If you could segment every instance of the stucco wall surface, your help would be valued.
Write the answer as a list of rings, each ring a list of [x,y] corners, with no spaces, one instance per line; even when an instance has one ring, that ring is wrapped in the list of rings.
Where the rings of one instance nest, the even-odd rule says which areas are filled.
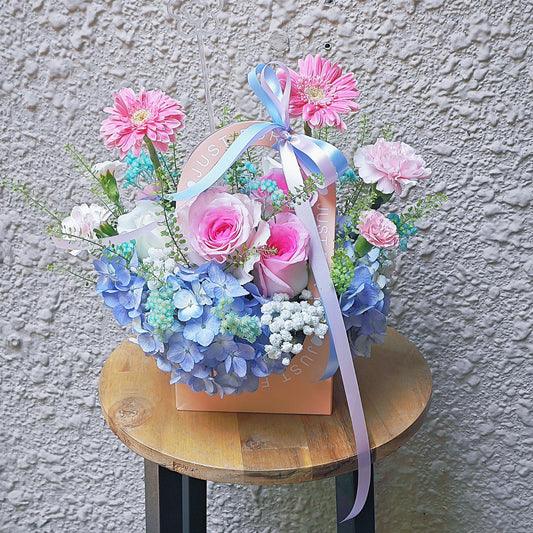
[[[322,53],[356,74],[362,107],[377,127],[391,122],[399,137],[421,151],[435,173],[426,191],[445,191],[451,200],[429,219],[398,262],[393,289],[392,324],[420,348],[430,364],[434,379],[434,396],[427,422],[411,442],[376,467],[377,527],[381,533],[423,532],[446,533],[508,532],[527,533],[533,524],[531,387],[533,243],[530,102],[533,68],[530,63],[531,3],[481,0],[275,1],[239,2],[227,0],[219,16],[220,30],[205,40],[214,103],[253,118],[266,118],[244,81],[249,68],[262,61],[277,58],[296,68],[296,60],[308,53]],[[144,530],[142,460],[126,449],[105,425],[99,409],[97,391],[98,374],[108,354],[126,335],[91,291],[45,269],[47,263],[65,257],[47,240],[44,217],[29,209],[2,189],[0,204],[0,291],[4,309],[0,316],[1,423],[0,428],[0,531],[8,533],[45,532],[140,532]],[[189,116],[185,141],[190,149],[208,132],[196,44],[180,36],[162,1],[4,0],[0,6],[0,173],[26,181],[63,211],[90,199],[88,188],[64,148],[69,143],[95,162],[110,158],[97,133],[113,91],[123,86],[159,88],[182,101]],[[218,485],[209,486],[209,532],[329,532],[335,529],[333,482],[267,488]],[[351,156],[348,138],[339,136],[338,142]],[[358,117],[347,124],[354,133]]]

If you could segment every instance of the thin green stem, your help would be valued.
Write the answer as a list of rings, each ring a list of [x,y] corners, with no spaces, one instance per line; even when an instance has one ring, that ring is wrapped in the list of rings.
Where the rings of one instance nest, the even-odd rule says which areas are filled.
[[[95,280],[86,276],[79,274],[68,268],[63,266],[58,265],[54,263],[49,265],[48,266],[48,270],[49,270],[53,272],[61,272],[69,274],[91,284],[95,282]]]
[[[151,140],[146,136],[144,136],[144,141],[148,149],[149,155],[150,158],[154,167],[154,170],[157,176],[157,170],[161,167],[161,163],[157,154],[157,152]]]

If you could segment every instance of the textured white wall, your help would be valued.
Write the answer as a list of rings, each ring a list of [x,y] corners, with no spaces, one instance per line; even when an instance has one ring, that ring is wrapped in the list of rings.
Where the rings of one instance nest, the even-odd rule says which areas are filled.
[[[277,58],[294,65],[302,54],[319,52],[340,62],[358,76],[362,108],[377,121],[394,123],[399,136],[423,152],[435,171],[429,189],[446,191],[451,199],[445,208],[426,223],[414,250],[400,257],[393,297],[393,323],[423,351],[434,372],[434,398],[427,422],[414,440],[376,467],[378,532],[527,532],[532,522],[531,318],[533,272],[529,103],[533,70],[527,61],[531,24],[531,4],[525,1],[477,0],[282,1],[262,0],[255,2],[228,0],[220,17],[221,29],[207,44],[214,99],[254,118],[260,112],[244,81],[247,70],[260,61]],[[141,532],[144,528],[142,461],[126,449],[103,423],[97,396],[98,374],[108,354],[126,335],[90,291],[45,270],[46,263],[59,256],[47,239],[41,219],[2,191],[0,219],[0,291],[4,306],[1,315],[0,531],[10,532]],[[181,99],[199,126],[187,130],[189,147],[202,138],[207,128],[195,45],[180,38],[161,1],[5,0],[0,5],[0,105],[1,173],[21,177],[64,211],[89,198],[87,188],[63,148],[69,142],[90,158],[109,157],[97,135],[113,89],[123,86],[160,88]],[[321,483],[269,488],[210,486],[210,532],[334,532],[333,483],[328,479]],[[282,33],[270,34],[279,28],[290,35],[290,50]]]

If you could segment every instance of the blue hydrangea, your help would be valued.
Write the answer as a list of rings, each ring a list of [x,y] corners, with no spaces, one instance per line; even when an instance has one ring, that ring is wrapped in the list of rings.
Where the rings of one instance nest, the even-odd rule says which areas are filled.
[[[370,356],[371,342],[383,344],[387,326],[386,318],[390,305],[390,301],[386,289],[386,277],[379,274],[380,265],[378,261],[379,250],[374,248],[364,257],[357,261],[350,287],[339,297],[339,303],[345,319],[345,325],[349,335],[353,355]]]
[[[206,307],[200,317],[191,319],[185,324],[183,331],[183,336],[187,339],[198,343],[203,346],[208,346],[213,340],[220,330],[220,320],[211,311],[211,309]]]
[[[173,303],[176,309],[178,309],[178,317],[181,321],[186,322],[193,318],[199,318],[203,313],[203,305],[201,305],[193,291],[186,288],[180,288],[174,294]]]
[[[247,295],[248,291],[242,287],[235,277],[223,271],[215,262],[211,262],[208,267],[208,276],[203,283],[203,286],[208,296],[218,299],[235,298],[235,297]]]
[[[150,325],[145,315],[144,314],[132,320],[132,332],[137,335],[136,342],[147,355],[153,355],[162,354],[165,352],[169,338],[176,333],[179,333],[183,331],[183,326],[179,321],[175,320],[171,327],[164,332],[164,334],[159,334],[152,325]],[[164,371],[171,371],[168,369]]]
[[[281,361],[268,358],[264,349],[269,340],[269,326],[262,326],[259,320],[261,305],[267,302],[254,284],[249,283],[244,287],[230,274],[223,271],[224,266],[214,262],[207,262],[198,267],[179,267],[161,283],[149,288],[144,278],[135,274],[140,264],[135,252],[129,261],[111,253],[94,262],[100,277],[97,284],[97,292],[102,295],[107,305],[111,307],[120,324],[132,323],[133,339],[147,356],[153,356],[159,369],[171,373],[171,383],[184,383],[195,391],[203,391],[211,395],[240,394],[245,391],[256,391],[260,377],[283,373],[286,368]],[[223,320],[231,321],[223,327]]]
[[[255,359],[256,354],[254,348],[249,344],[239,343],[235,343],[235,347],[227,353],[224,363],[225,369],[227,374],[235,373],[238,377],[243,378],[248,374],[248,361]]]
[[[101,260],[94,260],[93,265],[100,276],[97,282],[96,289],[96,293],[103,296],[104,302],[106,306],[112,308],[114,317],[120,325],[127,325],[135,318],[141,315],[141,302],[146,282],[145,278],[132,274],[127,267],[124,259],[120,258],[113,258],[103,255]]]
[[[172,363],[179,365],[181,369],[187,372],[191,372],[196,364],[202,362],[204,356],[202,352],[205,348],[195,342],[185,339],[182,334],[175,334],[168,340],[168,350],[166,354],[167,359]]]

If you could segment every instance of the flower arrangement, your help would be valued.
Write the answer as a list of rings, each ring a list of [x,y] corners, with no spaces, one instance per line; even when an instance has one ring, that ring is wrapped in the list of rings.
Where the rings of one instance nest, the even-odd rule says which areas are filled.
[[[383,206],[408,185],[418,185],[432,174],[423,160],[409,145],[393,141],[388,130],[372,144],[367,144],[369,126],[365,117],[352,165],[327,141],[332,129],[347,130],[342,116],[360,110],[355,78],[327,60],[309,55],[299,63],[298,72],[277,64],[262,66],[251,73],[250,83],[263,102],[269,98],[278,103],[271,115],[279,114],[274,130],[282,159],[269,157],[253,146],[253,126],[226,144],[234,153],[222,171],[210,170],[211,182],[187,196],[179,138],[186,116],[180,103],[159,91],[123,89],[114,94],[114,105],[104,110],[110,115],[102,122],[101,133],[109,149],[118,149],[120,160],[92,165],[70,149],[92,183],[97,203],[76,205],[68,216],[55,212],[23,185],[14,187],[47,210],[57,223],[54,230],[57,245],[77,255],[84,250],[95,258],[96,290],[121,326],[130,325],[136,342],[146,355],[154,357],[160,369],[170,373],[170,383],[184,383],[194,390],[222,396],[256,390],[259,378],[283,373],[309,336],[324,339],[330,326],[327,307],[312,287],[311,260],[324,252],[316,248],[316,237],[304,215],[328,187],[337,187],[337,221],[334,253],[330,260],[329,274],[354,356],[370,354],[371,343],[383,343],[389,302],[387,285],[396,252],[406,250],[408,239],[417,232],[416,223],[446,198],[435,194],[400,213],[382,213]],[[303,119],[305,135],[298,136],[288,125],[289,117]],[[296,168],[285,151],[291,142],[297,157]],[[127,204],[132,190],[136,191],[134,203]]]

